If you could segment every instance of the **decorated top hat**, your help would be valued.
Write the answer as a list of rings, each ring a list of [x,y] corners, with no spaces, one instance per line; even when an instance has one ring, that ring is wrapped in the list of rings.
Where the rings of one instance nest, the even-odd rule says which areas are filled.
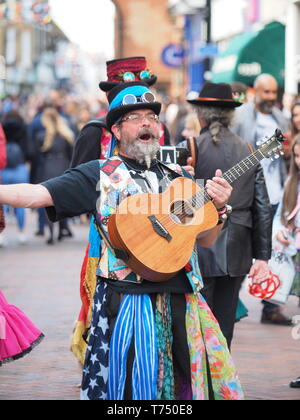
[[[225,83],[218,83],[206,82],[199,94],[199,97],[194,99],[188,99],[187,101],[192,104],[198,106],[204,106],[228,108],[234,108],[238,107],[242,105],[242,103],[234,100],[233,97],[233,93],[230,85]]]
[[[106,117],[106,124],[109,130],[121,117],[129,112],[140,109],[150,109],[157,115],[159,115],[161,108],[161,103],[157,102],[155,96],[146,83],[142,82],[132,82],[128,83],[121,83],[114,87],[108,94],[109,108]]]
[[[99,85],[100,89],[107,92],[120,83],[125,82],[143,81],[149,86],[153,85],[156,81],[157,77],[150,72],[147,67],[146,57],[129,57],[127,58],[117,59],[106,62],[107,68],[107,81],[101,81]]]

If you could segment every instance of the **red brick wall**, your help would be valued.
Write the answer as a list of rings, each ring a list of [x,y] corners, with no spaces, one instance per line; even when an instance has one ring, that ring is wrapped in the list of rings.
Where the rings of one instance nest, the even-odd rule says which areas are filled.
[[[167,44],[180,42],[181,33],[176,27],[173,19],[170,15],[167,8],[168,0],[112,0],[117,9],[115,28],[115,47],[116,55],[121,55],[122,57],[133,56],[145,56],[149,67],[152,72],[158,76],[158,80],[157,87],[167,88],[170,94],[177,94],[178,86],[178,80],[183,70],[173,69],[166,66],[161,62],[160,56],[163,49]],[[120,28],[123,35],[120,36]]]

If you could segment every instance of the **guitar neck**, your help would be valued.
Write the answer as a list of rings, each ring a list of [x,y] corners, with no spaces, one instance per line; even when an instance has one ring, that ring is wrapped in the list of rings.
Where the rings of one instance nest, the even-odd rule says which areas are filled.
[[[224,173],[222,177],[230,184],[231,184],[240,177],[259,163],[265,157],[263,153],[258,149],[240,162]],[[194,202],[201,203],[206,203],[212,199],[211,198],[206,191],[195,194],[198,196],[196,200],[194,198]],[[200,195],[202,195],[202,199],[200,199]]]
[[[250,155],[234,166],[223,174],[223,178],[229,183],[231,184],[241,176],[258,164],[261,160],[265,157],[263,153],[258,149]]]

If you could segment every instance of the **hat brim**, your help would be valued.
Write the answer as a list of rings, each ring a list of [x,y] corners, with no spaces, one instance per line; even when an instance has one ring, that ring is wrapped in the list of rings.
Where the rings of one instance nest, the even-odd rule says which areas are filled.
[[[128,113],[135,110],[144,109],[149,109],[153,111],[156,115],[160,114],[161,107],[161,103],[157,102],[149,103],[140,103],[140,102],[135,104],[129,105],[123,105],[115,108],[108,112],[106,116],[106,124],[109,130],[111,130],[111,127],[117,122],[119,118]]]
[[[99,83],[99,87],[101,91],[107,92],[111,90],[113,88],[121,83],[131,83],[127,81],[128,82],[119,81],[121,82],[114,82],[102,81]],[[150,77],[152,78],[140,80],[145,83],[149,86],[151,86],[156,83],[157,79],[157,76],[153,75]],[[132,81],[135,82],[137,81]]]
[[[229,100],[224,100],[212,98],[196,98],[198,99],[191,100],[187,100],[190,104],[198,106],[202,106],[215,107],[230,108],[234,108],[238,107],[242,105],[242,104],[243,103],[232,100],[228,99]]]

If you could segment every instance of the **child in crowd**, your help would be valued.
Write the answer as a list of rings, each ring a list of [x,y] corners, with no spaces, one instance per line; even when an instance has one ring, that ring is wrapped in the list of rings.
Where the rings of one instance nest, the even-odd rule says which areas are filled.
[[[283,198],[281,203],[278,208],[274,219],[273,230],[275,239],[277,240],[285,246],[289,246],[291,244],[295,245],[297,252],[294,258],[295,268],[295,276],[291,291],[291,293],[299,297],[300,299],[300,133],[295,138],[291,148],[291,155],[289,176],[285,186]],[[294,388],[300,388],[300,377],[291,382],[290,386]]]

